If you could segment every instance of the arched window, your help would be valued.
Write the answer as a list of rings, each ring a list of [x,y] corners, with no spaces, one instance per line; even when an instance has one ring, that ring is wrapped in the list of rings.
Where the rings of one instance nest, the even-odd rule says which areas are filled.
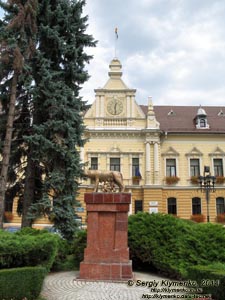
[[[201,199],[199,197],[196,197],[192,198],[192,213],[193,215],[197,214],[201,214]]]
[[[222,197],[217,197],[216,200],[216,209],[217,215],[225,213],[225,199]]]
[[[167,206],[168,214],[171,214],[176,215],[177,213],[177,203],[176,198],[171,197],[167,199]]]
[[[200,126],[201,128],[205,128],[206,126],[206,120],[202,118],[201,120],[200,118]]]

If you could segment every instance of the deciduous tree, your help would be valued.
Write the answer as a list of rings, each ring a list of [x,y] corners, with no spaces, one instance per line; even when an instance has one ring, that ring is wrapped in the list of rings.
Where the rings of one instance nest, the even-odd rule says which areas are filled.
[[[3,227],[3,221],[5,206],[5,196],[7,185],[7,179],[12,140],[13,128],[15,113],[16,102],[18,95],[18,86],[20,83],[22,78],[27,73],[26,64],[30,59],[33,54],[35,46],[34,42],[34,38],[36,30],[36,23],[37,1],[35,0],[22,1],[16,0],[9,0],[6,4],[1,1],[1,7],[5,8],[8,13],[5,18],[0,24],[0,88],[2,92],[2,101],[7,111],[6,124],[2,154],[0,178],[0,227]]]

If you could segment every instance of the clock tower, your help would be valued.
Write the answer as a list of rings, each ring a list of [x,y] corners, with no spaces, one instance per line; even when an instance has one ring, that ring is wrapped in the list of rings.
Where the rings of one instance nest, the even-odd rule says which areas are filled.
[[[93,118],[94,127],[96,128],[118,127],[132,127],[132,125],[135,125],[137,119],[145,119],[145,116],[143,112],[137,104],[135,100],[135,96],[136,90],[128,88],[122,79],[122,66],[120,62],[116,57],[111,62],[109,66],[109,71],[108,73],[109,77],[105,85],[101,88],[95,89],[95,100],[93,104],[85,116],[86,119]]]

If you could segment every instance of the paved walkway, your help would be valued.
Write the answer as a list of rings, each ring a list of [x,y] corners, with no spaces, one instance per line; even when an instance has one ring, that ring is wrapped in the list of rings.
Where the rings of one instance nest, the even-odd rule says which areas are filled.
[[[153,299],[160,299],[159,295],[170,295],[170,299],[178,299],[171,296],[175,293],[164,289],[167,288],[163,283],[164,290],[158,291],[155,289],[162,288],[162,281],[167,282],[167,280],[154,274],[135,272],[135,280],[130,282],[130,287],[127,282],[122,283],[118,282],[112,282],[80,281],[76,279],[78,272],[70,271],[72,272],[65,272],[53,273],[47,276],[44,282],[42,293],[42,296],[49,300],[124,300]],[[140,286],[140,284],[146,284],[153,285],[152,287]]]

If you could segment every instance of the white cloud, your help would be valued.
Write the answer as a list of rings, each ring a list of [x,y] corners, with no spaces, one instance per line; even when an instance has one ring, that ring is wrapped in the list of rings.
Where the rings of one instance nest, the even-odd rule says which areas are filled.
[[[113,58],[112,51],[114,41],[112,37],[115,23],[119,28],[118,56],[123,66],[123,78],[129,87],[137,89],[137,102],[142,103],[147,103],[147,99],[150,94],[155,104],[200,105],[224,105],[225,93],[224,79],[225,75],[225,2],[220,0],[153,0],[143,0],[137,1],[132,0],[128,2],[124,1],[117,7],[117,1],[112,1],[110,7],[106,7],[106,2],[96,1],[91,3],[92,11],[87,9],[90,14],[90,21],[94,22],[98,31],[92,31],[93,35],[101,36],[94,59],[91,63],[96,67],[90,69],[93,80],[88,86],[94,88],[99,86],[98,82],[106,82],[109,61]],[[105,48],[105,57],[98,63],[103,48]]]
[[[105,1],[101,0],[87,1],[84,13],[89,15],[89,22],[88,33],[93,35],[98,42],[96,48],[87,49],[88,53],[94,55],[94,58],[87,67],[91,77],[84,87],[81,92],[83,99],[93,103],[94,97],[94,89],[105,85],[108,77],[109,64],[115,54],[115,37],[114,28],[118,27],[119,37],[117,44],[117,54],[123,66],[123,79],[129,87],[137,89],[137,103],[146,104],[148,96],[152,95],[154,104],[185,105],[191,104],[196,105],[225,105],[225,87],[224,83],[225,73],[225,1],[219,0],[123,0]]]

